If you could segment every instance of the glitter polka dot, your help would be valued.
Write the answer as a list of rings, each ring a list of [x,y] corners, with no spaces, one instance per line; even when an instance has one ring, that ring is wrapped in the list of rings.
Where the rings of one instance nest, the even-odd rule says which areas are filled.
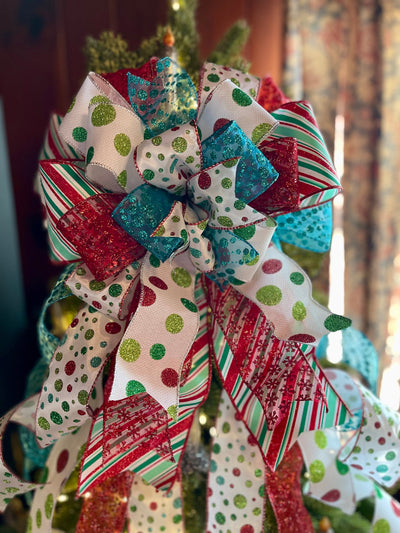
[[[128,362],[136,361],[139,357],[141,352],[141,348],[139,343],[133,339],[125,339],[120,346],[119,354],[122,359]]]
[[[141,393],[146,391],[146,390],[143,384],[136,380],[129,380],[126,386],[126,395],[128,396],[132,396],[132,395]]]
[[[253,129],[251,136],[251,139],[254,144],[258,144],[265,135],[270,131],[271,127],[271,125],[267,123],[261,123]]]
[[[307,334],[297,334],[290,336],[288,340],[304,343],[314,343],[316,340],[314,336]]]
[[[142,298],[141,305],[146,307],[149,306],[153,305],[156,301],[156,295],[154,291],[150,288],[146,286],[143,286],[143,294]]]
[[[217,219],[218,222],[221,226],[229,228],[233,226],[233,222],[231,218],[226,216],[218,216]]]
[[[237,236],[242,239],[247,240],[251,239],[254,235],[256,230],[254,225],[250,225],[242,228],[238,228],[233,230],[233,233]]]
[[[232,92],[232,98],[239,106],[244,107],[251,105],[252,101],[251,97],[246,94],[245,92],[238,88],[234,88]]]
[[[282,298],[282,293],[278,286],[272,285],[267,285],[262,287],[258,290],[256,294],[256,298],[260,303],[264,305],[273,306],[279,304]]]
[[[125,156],[125,157],[129,155],[131,148],[131,142],[129,138],[126,134],[122,133],[120,133],[114,136],[114,146],[116,150],[121,156]]]
[[[243,509],[247,504],[247,500],[245,496],[241,494],[238,494],[234,496],[233,502],[236,508]]]
[[[89,283],[89,289],[93,291],[102,291],[106,286],[105,282],[102,281],[92,280]]]
[[[94,127],[98,127],[110,124],[116,117],[116,113],[115,109],[112,105],[103,103],[97,106],[94,110],[92,114],[91,121]]]
[[[282,263],[280,260],[276,259],[270,259],[266,261],[265,261],[262,266],[262,271],[266,274],[273,274],[279,272],[282,268]]]
[[[57,464],[56,468],[58,473],[62,472],[67,465],[69,457],[69,453],[68,450],[62,450],[62,451],[58,457],[57,460]]]
[[[190,286],[192,282],[192,280],[191,276],[189,272],[183,268],[179,267],[177,267],[171,272],[171,276],[173,280],[178,286],[186,288]]]
[[[153,285],[159,289],[163,290],[167,290],[168,288],[167,284],[161,279],[155,276],[150,276],[149,278],[149,282]]]
[[[305,307],[303,303],[299,301],[298,301],[293,305],[292,310],[292,315],[295,320],[300,321],[304,320],[306,318],[307,312]]]
[[[320,482],[324,478],[325,472],[325,468],[323,463],[319,460],[315,460],[310,464],[309,469],[310,480],[312,483],[316,483]]]
[[[341,495],[340,491],[336,489],[332,489],[323,495],[321,498],[324,501],[333,503],[334,502],[338,501],[341,496]]]
[[[76,142],[85,142],[87,138],[87,131],[85,128],[81,127],[75,127],[72,132],[72,136]]]
[[[178,383],[179,379],[178,373],[173,369],[171,368],[165,368],[161,373],[161,380],[164,385],[168,387],[176,387]]]
[[[50,425],[46,418],[42,417],[39,417],[38,419],[38,423],[39,427],[46,431],[50,429]]]
[[[121,325],[116,322],[108,322],[105,326],[105,330],[108,334],[112,335],[117,334],[121,331]]]
[[[166,352],[166,349],[164,345],[159,343],[158,343],[151,345],[150,352],[150,356],[155,360],[159,360],[163,358]]]
[[[199,187],[203,190],[207,190],[211,185],[211,179],[210,175],[206,172],[201,172],[198,178],[198,183]]]
[[[172,314],[171,314],[166,318],[165,325],[167,331],[173,334],[175,334],[179,333],[182,329],[184,325],[184,323],[183,318],[178,314],[174,313]]]
[[[185,298],[181,298],[181,302],[184,306],[187,309],[192,312],[197,312],[198,310],[197,305]]]
[[[179,153],[183,153],[187,148],[187,141],[182,137],[176,137],[172,142],[172,147],[175,152]]]
[[[377,520],[377,521],[374,525],[372,531],[372,533],[390,533],[391,528],[389,522],[385,519],[384,518]]]
[[[153,171],[149,169],[145,169],[143,172],[143,178],[147,181],[151,181],[154,177],[155,175]]]
[[[94,154],[94,148],[92,145],[88,150],[86,156],[86,164],[88,165],[92,161]]]
[[[301,285],[303,284],[305,279],[303,274],[299,272],[292,272],[289,277],[290,281],[296,285]]]
[[[332,314],[326,318],[324,322],[324,325],[328,331],[334,332],[348,327],[351,325],[351,320],[345,317],[339,315],[333,314]]]
[[[316,430],[314,433],[314,440],[317,446],[321,449],[322,449],[326,448],[327,444],[327,438],[323,431],[319,430]]]

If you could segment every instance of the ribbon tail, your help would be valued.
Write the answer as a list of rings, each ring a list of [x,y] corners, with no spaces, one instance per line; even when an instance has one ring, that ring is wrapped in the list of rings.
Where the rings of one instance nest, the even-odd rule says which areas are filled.
[[[7,505],[12,498],[18,494],[23,494],[37,488],[41,488],[42,485],[23,480],[12,471],[7,465],[3,456],[2,446],[0,446],[0,513],[4,511]],[[23,425],[32,432],[34,429],[33,419],[37,396],[26,400],[0,418],[0,444],[5,434],[9,422],[16,422]]]
[[[172,417],[176,418],[178,405],[180,376],[183,364],[198,330],[198,308],[195,302],[194,292],[195,288],[195,272],[187,253],[175,257],[173,267],[167,262],[161,263],[148,253],[144,259],[141,271],[142,290],[138,308],[124,335],[119,347],[114,380],[110,396],[110,401],[118,400],[145,391],[156,400]],[[149,328],[158,336],[158,342],[154,343],[154,338],[149,333]]]
[[[128,533],[139,533],[143,531],[143,524],[151,523],[152,531],[172,531],[175,533],[184,533],[185,531],[183,516],[181,492],[182,490],[181,482],[177,484],[166,494],[156,490],[153,486],[144,482],[139,476],[135,476],[129,501],[128,508]]]
[[[102,399],[102,387],[96,387],[96,381],[106,361],[120,340],[123,332],[124,322],[115,319],[114,321],[89,306],[84,306],[78,313],[70,325],[62,342],[56,349],[49,367],[49,375],[42,388],[36,414],[36,430],[38,442],[44,447],[49,445],[62,435],[70,433],[85,422],[89,416],[88,412],[101,405]]]
[[[152,434],[147,433],[139,443],[134,439],[140,436],[140,425],[146,422],[145,412],[141,423],[139,420],[135,431],[123,431],[123,424],[111,430],[111,437],[116,435],[115,441],[118,445],[109,450],[113,453],[107,454],[105,449],[106,441],[104,432],[105,416],[103,409],[99,412],[93,423],[87,447],[84,454],[79,482],[79,494],[83,494],[103,479],[127,469],[142,477],[146,482],[163,491],[170,490],[178,476],[180,461],[185,448],[195,412],[207,397],[211,377],[208,350],[207,300],[202,285],[200,275],[196,281],[195,296],[200,319],[200,326],[193,344],[184,362],[179,395],[180,410],[176,421],[169,416],[167,428],[163,433],[164,441],[160,440],[159,446],[152,446]],[[173,452],[173,461],[165,460],[165,454],[160,456],[160,448],[167,444]],[[129,420],[126,410],[118,420],[127,427]],[[142,392],[137,398],[146,396],[148,400],[153,400]],[[117,406],[119,402],[111,402],[110,406]],[[164,410],[156,406],[157,410],[166,414]],[[134,400],[131,396],[128,400]]]
[[[389,533],[394,533],[400,530],[400,504],[385,491],[376,485],[375,486],[375,509],[373,519],[371,525],[371,532],[386,531]]]
[[[300,481],[300,477],[303,464],[303,460],[299,446],[296,444],[287,452],[283,460],[275,472],[272,472],[267,466],[266,473],[266,487],[267,493],[275,514],[279,533],[312,533],[314,530],[311,519],[303,503]]]
[[[244,531],[258,532],[263,530],[264,506],[264,461],[256,442],[236,414],[236,410],[225,390],[220,397],[219,414],[216,427],[217,435],[214,440],[208,484],[208,516],[207,531],[212,531],[216,528],[223,533],[230,531]],[[223,500],[224,506],[220,505]]]
[[[87,440],[90,423],[87,423],[79,428],[78,431],[58,440],[51,452],[48,460],[46,466],[48,470],[48,481],[41,490],[35,491],[35,495],[32,503],[27,530],[32,533],[45,532],[50,533],[52,530],[52,520],[58,497],[63,487],[75,468],[80,454],[81,448]]]
[[[330,311],[319,304],[312,297],[311,282],[305,272],[293,261],[274,246],[270,245],[263,260],[251,281],[236,287],[238,291],[255,303],[265,315],[273,324],[275,328],[274,334],[280,339],[310,344],[316,344],[321,337],[329,332],[346,328],[351,324],[350,320],[342,316],[330,313]]]
[[[131,490],[133,479],[133,473],[129,472],[123,472],[115,476],[108,479],[95,487],[91,493],[86,493],[81,510],[80,516],[75,531],[78,533],[92,533],[94,530],[98,533],[122,533],[127,515],[128,504],[128,500]]]

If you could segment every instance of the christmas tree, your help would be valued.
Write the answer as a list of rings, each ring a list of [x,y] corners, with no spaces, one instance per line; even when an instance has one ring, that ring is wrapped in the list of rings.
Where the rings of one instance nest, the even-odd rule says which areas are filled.
[[[233,26],[201,69],[195,23],[195,1],[170,10],[168,24],[133,52],[122,37],[105,31],[98,39],[88,38],[85,50],[90,73],[65,116],[53,116],[40,161],[40,191],[45,211],[52,259],[68,265],[48,298],[38,327],[42,357],[28,381],[27,400],[2,417],[2,432],[10,421],[19,424],[23,457],[3,457],[1,496],[17,531],[105,531],[229,532],[366,531],[395,532],[400,506],[381,487],[392,487],[398,479],[398,445],[400,418],[375,397],[376,375],[365,362],[377,357],[369,341],[349,327],[351,320],[331,313],[312,298],[309,276],[316,276],[321,255],[329,249],[331,229],[331,201],[341,187],[309,103],[290,102],[270,78],[259,79],[246,72],[248,66],[240,53],[249,31],[242,21]],[[341,330],[346,365],[323,370],[327,334]],[[68,325],[57,332],[48,312],[57,307]],[[362,383],[355,381],[348,372],[356,363]],[[15,474],[14,468],[25,474],[25,481]],[[304,232],[304,220],[314,231]]]

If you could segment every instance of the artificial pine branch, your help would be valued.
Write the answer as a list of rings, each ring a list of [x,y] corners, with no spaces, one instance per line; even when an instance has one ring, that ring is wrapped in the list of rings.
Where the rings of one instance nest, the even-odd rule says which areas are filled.
[[[250,64],[240,55],[248,39],[250,32],[250,28],[245,20],[239,20],[231,26],[222,38],[215,49],[208,58],[209,61],[222,65],[227,65],[248,72]]]
[[[175,40],[175,47],[177,51],[179,64],[188,72],[193,81],[197,81],[199,70],[201,65],[201,61],[199,53],[199,35],[197,31],[195,15],[197,7],[197,0],[179,0],[180,8],[175,11],[170,5],[167,21],[172,30]]]

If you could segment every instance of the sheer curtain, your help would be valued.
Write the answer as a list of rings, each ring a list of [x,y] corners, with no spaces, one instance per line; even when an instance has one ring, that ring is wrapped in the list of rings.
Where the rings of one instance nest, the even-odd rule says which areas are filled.
[[[332,154],[334,146],[336,115],[344,115],[344,172],[343,181],[344,193],[343,226],[345,243],[345,314],[353,319],[353,325],[368,336],[382,357],[385,352],[390,301],[394,290],[394,262],[399,250],[400,216],[400,0],[286,0],[284,87],[289,96],[311,100],[321,129]]]

